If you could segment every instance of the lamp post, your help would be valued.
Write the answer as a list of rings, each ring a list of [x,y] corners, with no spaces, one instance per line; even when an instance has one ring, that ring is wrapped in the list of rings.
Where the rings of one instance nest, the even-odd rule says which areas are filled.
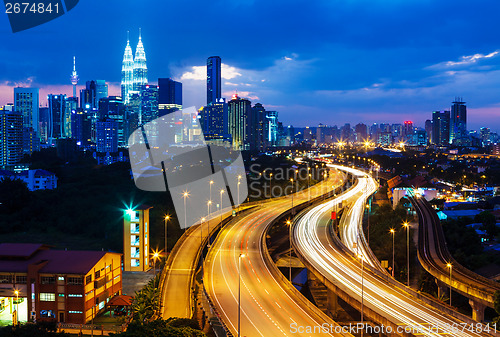
[[[391,227],[390,232],[392,235],[392,254],[392,277],[394,277],[395,259],[395,248],[394,244],[395,230],[396,229],[392,228]]]
[[[165,253],[169,252],[168,251],[167,242],[167,223],[170,218],[170,216],[169,215],[165,215],[164,219],[165,235]]]
[[[240,321],[241,309],[241,259],[246,256],[244,255],[246,254],[239,254],[238,263],[238,323],[237,321],[238,329],[238,337],[242,336],[241,335],[240,330],[240,325],[241,319]]]
[[[451,263],[447,263],[447,265],[446,265],[449,269],[450,284],[449,291],[450,291],[449,296],[449,304],[451,307],[452,303],[452,265]]]
[[[154,273],[154,280],[156,277],[156,261],[159,257],[159,252],[157,251],[153,251],[153,257],[154,265],[153,263]],[[156,287],[156,280],[155,282],[155,289]]]
[[[19,320],[18,316],[19,317],[18,305],[19,303],[19,290],[15,290],[15,292],[14,292],[16,296],[16,320],[15,324],[18,325]]]
[[[209,215],[211,211],[211,207],[212,193],[212,186],[214,182],[212,179],[209,183],[209,188],[210,192],[209,197],[210,204],[208,209],[208,213]]]
[[[404,226],[407,232],[407,286],[410,286],[410,258],[409,243],[409,239],[410,227],[408,222],[406,222],[402,225]]]
[[[272,179],[273,173],[270,173],[270,198],[274,197],[272,195]]]
[[[364,257],[362,253],[360,253],[359,256],[361,260],[361,280],[362,278],[361,287],[361,326],[362,324],[361,336],[363,336],[364,332],[364,324],[363,326],[364,318]]]
[[[224,191],[222,188],[220,191],[220,219],[221,217],[220,224],[222,228],[222,218],[223,220],[222,213],[223,215],[222,208],[222,198]]]
[[[368,204],[366,205],[367,211],[367,233],[368,235],[367,234],[368,245],[370,242],[370,205]]]
[[[184,231],[186,231],[187,225],[187,213],[186,200],[189,196],[189,192],[188,191],[184,191],[186,192],[183,192],[184,204],[184,224],[185,226]]]
[[[241,181],[240,181],[242,176],[240,174],[238,177],[237,189],[238,197],[237,199],[238,203],[238,212],[239,214],[240,206],[240,185]]]
[[[293,193],[294,180],[292,177],[290,180],[292,189],[291,192],[291,201],[292,215],[293,213],[293,197],[294,191]]]
[[[292,239],[291,222],[290,220],[287,220],[286,224],[288,225],[289,229],[289,244],[290,242],[289,250],[290,248],[289,255],[289,280],[291,284],[292,282],[291,263],[291,257],[292,245],[291,241]]]

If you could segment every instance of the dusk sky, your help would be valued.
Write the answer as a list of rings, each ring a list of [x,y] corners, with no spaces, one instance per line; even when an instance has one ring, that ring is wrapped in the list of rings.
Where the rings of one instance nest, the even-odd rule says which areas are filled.
[[[110,95],[119,95],[122,59],[128,31],[134,53],[140,26],[146,53],[149,83],[156,83],[158,77],[171,77],[182,82],[184,87],[184,106],[201,106],[206,102],[205,67],[206,57],[214,55],[221,56],[223,63],[223,91],[228,98],[235,90],[255,103],[260,102],[269,110],[279,110],[279,119],[286,125],[315,126],[319,123],[334,125],[381,122],[399,123],[411,119],[420,127],[434,110],[448,110],[456,95],[464,98],[468,107],[468,130],[486,126],[500,133],[500,2],[496,0],[337,0],[311,1],[279,0],[183,1],[81,0],[75,8],[56,20],[23,32],[12,34],[5,12],[0,23],[0,105],[13,101],[13,87],[18,85],[40,87],[42,97],[48,93],[72,95],[69,77],[72,69],[72,56],[76,56],[81,89],[87,79],[104,79],[109,83]]]

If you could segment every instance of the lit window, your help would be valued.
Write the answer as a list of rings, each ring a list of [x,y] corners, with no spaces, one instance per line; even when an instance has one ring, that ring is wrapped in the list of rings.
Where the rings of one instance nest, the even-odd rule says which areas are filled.
[[[53,293],[40,293],[40,301],[55,301],[55,294]]]

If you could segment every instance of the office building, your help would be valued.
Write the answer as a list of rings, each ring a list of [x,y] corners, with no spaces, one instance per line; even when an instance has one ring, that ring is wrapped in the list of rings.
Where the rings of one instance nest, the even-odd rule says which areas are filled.
[[[158,86],[154,85],[147,85],[141,92],[141,103],[139,119],[139,123],[140,125],[148,123],[158,118],[159,114],[158,109],[159,111],[159,91]]]
[[[462,98],[458,97],[452,102],[450,118],[450,143],[458,145],[466,145],[468,137],[467,132],[467,114],[466,103],[462,101]]]
[[[112,153],[118,151],[118,125],[116,121],[110,118],[105,118],[105,119],[97,121],[96,126],[97,133],[96,138],[96,146],[97,152],[107,153],[106,152]]]
[[[55,140],[65,136],[65,132],[66,112],[67,105],[66,101],[67,99],[66,95],[57,95],[49,94],[47,98],[48,102],[48,116],[49,120],[47,125],[48,129],[47,136],[48,143],[51,147],[55,145]]]
[[[182,110],[182,83],[173,80],[169,78],[158,78],[158,103],[159,115],[160,117],[178,110]]]
[[[76,140],[77,146],[81,146],[85,149],[89,148],[91,141],[92,117],[88,112],[88,110],[81,109],[77,109],[71,113],[71,130],[72,138]]]
[[[23,117],[21,113],[14,111],[13,105],[7,105],[0,109],[0,167],[4,167],[13,165],[17,163],[22,159],[23,153],[23,126]]]
[[[45,321],[65,323],[84,324],[91,321],[99,312],[104,310],[106,303],[116,295],[120,295],[122,288],[121,254],[101,251],[87,251],[51,250],[48,246],[40,244],[16,243],[1,243],[0,248],[0,301],[6,305],[16,307],[19,312],[18,318],[21,322],[32,321]],[[18,296],[19,300],[16,306],[13,302]],[[16,297],[15,290],[19,291]]]
[[[14,110],[23,114],[23,128],[32,128],[33,132],[38,136],[39,126],[39,88],[24,88],[18,87],[14,89]],[[30,155],[29,149],[25,149],[25,152],[29,152]]]
[[[268,145],[266,134],[267,126],[266,111],[264,107],[261,103],[256,103],[252,108],[251,112],[250,123],[250,130],[251,128],[250,137],[250,150],[264,151]]]
[[[205,140],[209,141],[214,140],[222,140],[227,137],[227,122],[228,106],[223,97],[216,102],[201,108],[199,111],[199,115],[200,125],[203,131],[205,138]]]
[[[217,102],[221,99],[221,58],[218,56],[212,56],[207,59],[207,106],[208,106]]]
[[[266,111],[265,114],[265,124],[266,122],[265,131],[266,138],[265,140],[266,142],[268,147],[274,147],[278,146],[278,112],[274,111]]]
[[[143,205],[138,207],[124,211],[124,244],[123,265],[124,271],[146,271],[150,268],[149,247],[149,211],[152,207]]]
[[[248,99],[240,98],[236,93],[228,103],[228,132],[232,138],[232,147],[236,150],[249,150],[249,119],[251,112],[251,103]]]
[[[432,120],[426,120],[425,123],[425,129],[427,136],[427,140],[428,144],[432,144],[433,143],[432,138],[432,128],[433,130]]]
[[[363,143],[368,140],[368,129],[366,125],[362,123],[359,123],[355,126],[356,140],[359,143]]]
[[[432,115],[432,144],[440,146],[445,146],[450,144],[450,111],[434,111]]]

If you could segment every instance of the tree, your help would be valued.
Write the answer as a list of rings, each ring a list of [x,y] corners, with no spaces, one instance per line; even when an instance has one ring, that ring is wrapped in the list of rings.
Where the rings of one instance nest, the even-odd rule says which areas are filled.
[[[483,211],[475,216],[475,221],[482,223],[482,229],[486,231],[489,238],[491,239],[495,237],[498,233],[498,229],[497,229],[495,216],[490,212],[488,211]]]

